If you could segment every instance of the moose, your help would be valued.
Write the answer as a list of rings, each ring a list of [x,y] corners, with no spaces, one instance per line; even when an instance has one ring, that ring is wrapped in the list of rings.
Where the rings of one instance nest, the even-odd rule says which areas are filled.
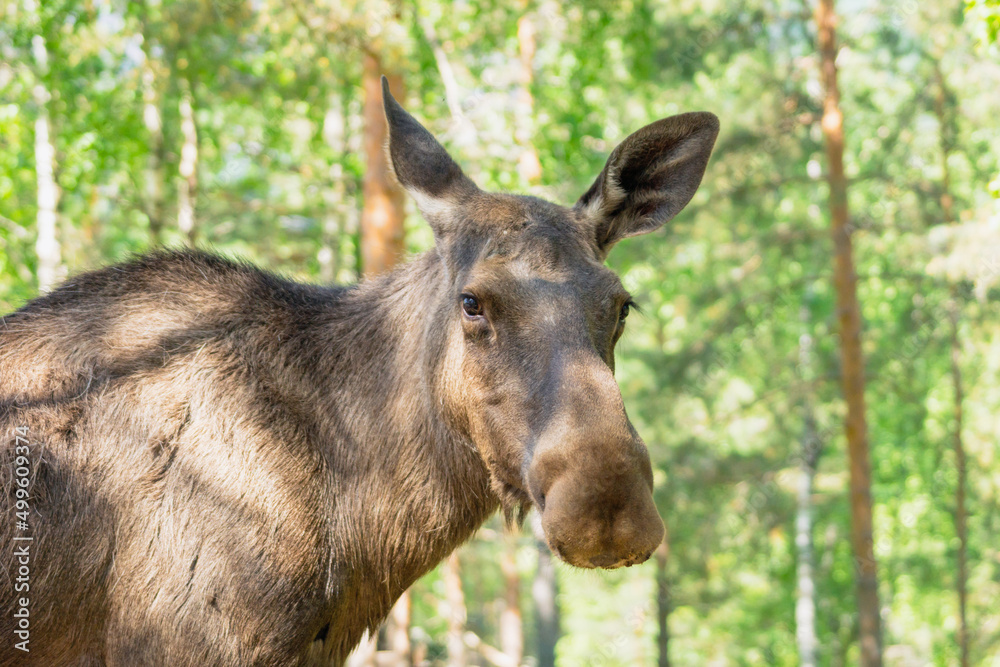
[[[3,488],[0,552],[9,577],[0,594],[0,665],[340,665],[365,633],[377,628],[399,596],[500,509],[509,522],[536,507],[548,546],[562,560],[580,568],[618,568],[646,561],[665,531],[652,498],[653,480],[649,453],[627,416],[614,375],[615,348],[634,302],[604,260],[617,241],[658,229],[688,205],[702,179],[720,126],[714,114],[696,111],[662,119],[635,132],[614,149],[601,173],[572,208],[528,196],[480,191],[425,127],[398,104],[382,81],[391,168],[433,230],[436,247],[387,274],[347,287],[303,284],[200,250],[161,250],[78,276],[0,320],[0,482]]]

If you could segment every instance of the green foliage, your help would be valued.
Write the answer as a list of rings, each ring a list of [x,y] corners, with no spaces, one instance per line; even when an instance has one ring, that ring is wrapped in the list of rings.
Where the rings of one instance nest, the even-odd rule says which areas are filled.
[[[970,0],[966,6],[966,12],[967,20],[974,24],[974,29],[980,40],[986,44],[995,44],[1000,34],[1000,0]]]
[[[654,459],[657,501],[670,531],[671,649],[675,664],[795,665],[795,496],[806,405],[813,411],[822,448],[813,497],[818,646],[823,666],[856,661],[850,519],[826,187],[819,76],[812,21],[802,4],[777,0],[586,3],[422,0],[418,3],[203,0],[6,3],[0,30],[0,310],[7,313],[35,295],[35,87],[50,91],[63,258],[72,273],[143,250],[149,245],[149,212],[144,201],[151,139],[143,118],[143,58],[157,66],[167,244],[182,243],[175,221],[181,138],[178,104],[184,80],[192,87],[199,142],[197,214],[201,244],[245,256],[300,279],[355,279],[362,177],[361,49],[375,49],[405,75],[407,105],[431,128],[484,188],[523,190],[569,204],[586,190],[616,143],[647,122],[681,111],[708,109],[722,117],[722,135],[700,193],[665,232],[620,244],[608,260],[642,307],[620,345],[618,374],[626,404]],[[1000,259],[1000,138],[997,0],[972,0],[965,9],[912,2],[844,6],[839,59],[853,234],[863,314],[876,532],[888,664],[956,664],[955,469],[951,441],[954,423],[949,308],[957,300],[966,414],[963,434],[969,458],[969,621],[974,665],[1000,661],[1000,469],[996,415],[1000,413],[1000,323],[995,305]],[[655,662],[656,615],[653,562],[618,573],[583,573],[560,568],[562,624],[558,664],[634,665]],[[495,646],[504,583],[498,565],[501,541],[481,536],[461,553],[470,629]],[[434,572],[413,590],[414,637],[425,643],[431,660],[444,660],[443,582]],[[533,542],[523,537],[518,553],[527,654],[533,654]],[[517,22],[526,16],[537,32],[528,108],[523,103]],[[544,167],[540,184],[528,184],[515,168],[528,143]],[[408,247],[417,252],[433,242],[425,224],[412,212],[407,221]],[[52,71],[40,78],[31,65],[31,40],[46,39]],[[453,73],[461,113],[454,116],[442,82],[442,54]],[[814,341],[809,369],[798,356],[804,335]]]

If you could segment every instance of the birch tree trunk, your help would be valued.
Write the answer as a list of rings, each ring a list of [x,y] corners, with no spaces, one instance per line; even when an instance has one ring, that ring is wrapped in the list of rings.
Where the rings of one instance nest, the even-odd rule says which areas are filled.
[[[411,597],[409,591],[405,591],[396,602],[390,612],[386,629],[386,636],[392,665],[400,667],[408,667],[413,664],[409,633],[411,622]]]
[[[142,0],[142,28],[144,61],[142,72],[143,119],[147,134],[147,160],[144,177],[144,207],[149,223],[150,243],[155,246],[161,244],[164,222],[165,192],[165,178],[163,166],[165,149],[163,133],[161,107],[162,101],[160,92],[163,88],[162,83],[157,75],[159,51],[152,33],[149,16],[150,6],[149,0]]]
[[[330,189],[330,197],[324,197],[327,208],[327,212],[324,216],[322,228],[322,236],[319,249],[317,253],[317,261],[319,269],[319,278],[322,283],[328,284],[335,283],[340,263],[339,238],[341,231],[341,222],[337,214],[337,202],[343,199],[343,188],[334,184]],[[332,170],[342,174],[342,169]],[[334,178],[338,178],[338,174],[334,174]]]
[[[365,134],[364,143],[367,165],[363,185],[363,206],[361,218],[361,243],[362,271],[365,276],[372,276],[384,272],[396,264],[404,253],[404,194],[390,173],[386,151],[387,130],[382,101],[380,79],[383,66],[374,54],[368,52],[364,54],[363,73]],[[404,100],[404,95],[401,78],[397,75],[388,76],[390,87],[397,99]]]
[[[370,637],[367,632],[359,644],[348,657],[346,663],[347,667],[376,667],[376,661],[378,637],[378,633]]]
[[[654,557],[656,566],[656,599],[658,634],[657,638],[658,658],[657,667],[670,667],[669,648],[669,618],[671,599],[668,567],[669,563],[669,530],[664,536],[663,541],[656,550]]]
[[[324,140],[337,156],[330,169],[331,184],[324,192],[326,211],[323,222],[321,244],[317,256],[320,279],[325,283],[335,283],[341,262],[340,237],[356,222],[353,203],[348,201],[347,172],[345,165],[348,153],[348,131],[349,95],[348,88],[345,84],[338,93],[330,95],[330,104],[325,117],[323,127]]]
[[[815,627],[815,590],[812,531],[813,521],[812,494],[815,469],[804,460],[801,465],[797,496],[796,531],[797,561],[797,593],[795,613],[796,627],[796,636],[800,665],[804,667],[815,667],[817,642]],[[811,428],[812,434],[804,437],[815,437],[815,430]]]
[[[533,124],[534,112],[531,88],[533,81],[533,65],[536,48],[535,27],[530,14],[524,13],[518,21],[517,33],[520,67],[520,85],[517,94],[517,103],[518,109],[515,115],[515,140],[522,149],[518,162],[518,171],[523,181],[530,185],[539,182],[543,173],[538,154],[533,144]],[[527,2],[522,7],[527,9]]]
[[[807,389],[803,399],[803,431],[800,455],[800,472],[797,495],[796,530],[797,564],[797,592],[795,614],[797,643],[800,665],[804,667],[815,667],[817,643],[815,623],[815,595],[812,491],[820,449],[811,396]],[[806,387],[811,379],[812,338],[807,330],[800,335],[799,348],[799,358],[800,376]],[[808,308],[802,307],[801,318],[804,328],[809,326],[810,317]]]
[[[960,362],[961,358],[961,348],[959,336],[959,306],[956,298],[953,294],[950,316],[951,332],[951,369],[953,388],[953,446],[957,476],[954,519],[958,541],[956,589],[959,605],[959,626],[957,631],[961,660],[961,667],[969,667],[969,650],[967,616],[968,542],[966,496],[967,476],[967,463],[962,436],[964,392]]]
[[[453,69],[445,51],[438,38],[435,26],[431,20],[426,18],[420,20],[420,26],[431,48],[444,87],[446,103],[453,122],[460,122],[463,115],[458,83]]]
[[[956,533],[959,542],[957,556],[956,590],[959,607],[959,622],[957,630],[961,667],[969,667],[969,657],[967,610],[968,542],[966,496],[967,476],[966,456],[962,437],[964,392],[961,369],[961,348],[959,334],[961,310],[957,286],[952,285],[949,308],[950,332],[950,355],[953,392],[953,423],[952,445],[957,473],[954,518]],[[940,65],[940,58],[933,63],[937,87],[935,99],[935,111],[939,124],[939,143],[941,151],[942,180],[940,201],[944,224],[952,224],[954,219],[949,160],[954,138],[954,131],[949,112],[949,101],[950,97]]]
[[[177,220],[179,229],[187,238],[190,245],[194,244],[196,233],[196,219],[198,152],[198,138],[190,80],[182,77],[180,82],[181,92],[179,106],[182,140],[181,156],[179,165],[178,208]]]
[[[453,551],[445,561],[442,572],[445,587],[448,612],[448,625],[446,641],[448,658],[447,663],[448,667],[466,667],[467,663],[464,639],[467,615],[460,574],[460,563],[457,551]]]
[[[558,590],[555,567],[551,553],[543,539],[540,521],[533,521],[538,559],[537,571],[532,587],[532,592],[535,608],[538,642],[538,667],[554,667],[556,648],[559,636]]]
[[[36,35],[31,39],[36,81],[33,91],[33,96],[37,109],[34,142],[37,194],[37,214],[36,223],[37,235],[35,247],[37,259],[37,277],[39,293],[45,293],[53,289],[62,279],[64,274],[61,259],[61,250],[58,234],[58,208],[59,192],[55,177],[55,153],[49,112],[50,92],[47,85],[49,70],[48,51],[45,39],[42,35]]]
[[[821,123],[826,145],[832,233],[835,251],[834,277],[840,336],[842,389],[847,406],[846,433],[850,479],[851,539],[855,565],[861,659],[862,667],[880,667],[882,663],[881,623],[877,584],[877,569],[874,557],[870,457],[865,408],[864,362],[861,344],[861,322],[848,211],[847,184],[843,163],[844,141],[843,117],[839,104],[837,73],[836,17],[833,0],[819,0],[815,16],[821,60],[821,73],[825,91]]]
[[[520,577],[517,567],[516,559],[517,551],[517,541],[514,535],[506,533],[502,536],[503,548],[501,567],[505,584],[504,606],[500,618],[499,629],[500,647],[503,653],[511,659],[512,664],[520,665],[523,655],[523,642],[522,619],[520,607]]]

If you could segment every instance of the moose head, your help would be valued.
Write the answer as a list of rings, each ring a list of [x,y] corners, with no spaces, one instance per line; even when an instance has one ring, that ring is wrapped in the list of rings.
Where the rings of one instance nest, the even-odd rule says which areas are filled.
[[[573,207],[563,207],[534,197],[483,192],[469,179],[433,136],[395,101],[383,77],[383,99],[389,130],[389,152],[395,174],[433,229],[442,278],[430,323],[441,342],[434,355],[429,389],[451,427],[477,449],[489,473],[491,484],[509,515],[515,507],[537,505],[548,546],[566,562],[583,568],[613,568],[645,562],[663,538],[664,529],[652,499],[653,479],[648,450],[628,418],[614,375],[616,343],[623,333],[633,300],[604,260],[617,241],[659,229],[686,206],[700,184],[719,129],[718,118],[709,112],[688,113],[659,120],[630,135],[613,151],[601,173]]]

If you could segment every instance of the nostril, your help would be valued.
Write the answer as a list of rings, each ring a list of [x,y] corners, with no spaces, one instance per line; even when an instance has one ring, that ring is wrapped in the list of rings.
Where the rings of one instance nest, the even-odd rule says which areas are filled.
[[[550,547],[555,554],[561,559],[568,562],[566,556],[563,551],[561,543],[554,540],[549,542]]]
[[[531,475],[528,484],[528,489],[530,497],[534,500],[540,512],[545,510],[547,498],[547,494],[552,488],[551,483],[544,483],[538,474]]]

